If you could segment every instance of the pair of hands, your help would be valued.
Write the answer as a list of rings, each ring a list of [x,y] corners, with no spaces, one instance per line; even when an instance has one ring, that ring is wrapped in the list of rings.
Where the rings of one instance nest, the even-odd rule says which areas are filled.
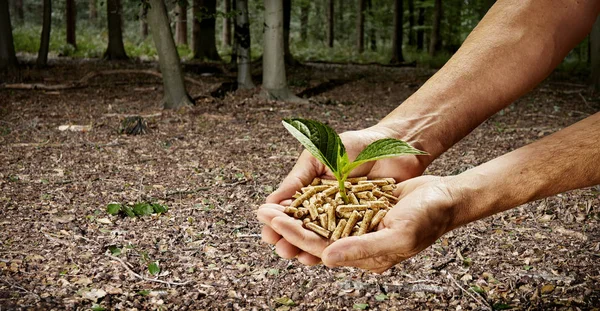
[[[376,232],[360,236],[347,237],[333,243],[302,227],[302,222],[283,213],[284,206],[290,204],[292,195],[302,187],[308,184],[316,177],[334,179],[330,172],[308,152],[304,151],[291,171],[277,190],[267,197],[266,203],[259,208],[256,216],[263,223],[262,236],[263,241],[275,245],[276,251],[281,257],[289,259],[296,258],[305,265],[315,265],[322,262],[329,267],[352,266],[378,273],[382,272],[425,249],[442,235],[451,229],[453,209],[456,204],[455,196],[448,186],[448,177],[419,176],[424,170],[427,164],[416,156],[406,156],[366,163],[354,170],[352,176],[366,176],[370,178],[392,177],[401,182],[393,193],[400,198],[398,204],[388,212]],[[355,157],[362,149],[375,140],[392,136],[386,128],[376,126],[364,130],[347,132],[340,135],[350,157]]]

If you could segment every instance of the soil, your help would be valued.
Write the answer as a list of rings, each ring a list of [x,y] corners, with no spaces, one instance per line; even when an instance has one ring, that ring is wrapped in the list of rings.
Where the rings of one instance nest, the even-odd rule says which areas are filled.
[[[372,310],[483,310],[487,309],[582,310],[600,307],[600,186],[578,190],[530,203],[453,231],[416,256],[379,275],[351,268],[309,267],[278,257],[270,246],[260,242],[260,226],[254,212],[292,167],[302,148],[281,126],[282,117],[314,118],[340,131],[363,128],[374,124],[421,86],[434,71],[417,68],[315,64],[291,69],[287,76],[294,92],[313,95],[310,105],[264,101],[257,91],[237,91],[216,99],[209,94],[236,77],[226,71],[188,74],[201,83],[188,85],[197,106],[174,111],[161,110],[162,84],[156,76],[123,74],[96,77],[85,87],[56,91],[28,90],[0,90],[0,309],[85,310],[96,304],[107,309],[198,310],[324,310],[368,308]],[[428,167],[426,174],[448,175],[458,173],[552,133],[600,110],[600,102],[588,99],[583,79],[562,74],[553,76],[530,93],[490,119]],[[90,71],[122,68],[153,69],[156,64],[85,61],[55,61],[48,70],[23,69],[23,82],[55,84],[78,80]],[[166,214],[134,218],[107,215],[106,206],[110,203],[160,202],[170,208]],[[135,136],[119,134],[120,123],[127,115],[142,115],[148,124],[147,134]],[[91,125],[91,131],[59,131],[61,125]],[[150,275],[147,265],[158,260],[159,276]],[[185,285],[157,283],[153,279]]]

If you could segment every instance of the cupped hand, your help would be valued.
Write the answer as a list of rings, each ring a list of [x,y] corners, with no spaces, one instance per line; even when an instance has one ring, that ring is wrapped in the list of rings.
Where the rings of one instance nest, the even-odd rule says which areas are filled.
[[[303,228],[301,221],[294,219],[283,213],[284,205],[289,204],[293,195],[303,187],[307,185],[316,177],[335,179],[330,171],[307,151],[303,151],[296,164],[277,190],[267,197],[266,203],[260,207],[257,213],[257,217],[264,225],[262,231],[262,240],[276,246],[276,251],[281,257],[290,259],[296,257],[302,264],[313,265],[320,262],[323,251],[327,246],[328,242],[313,232]],[[392,177],[399,181],[421,175],[430,159],[422,156],[418,157],[410,155],[365,163],[353,171],[351,176],[368,176],[369,178]],[[346,132],[340,135],[351,160],[355,158],[367,145],[379,139],[391,137],[398,138],[398,133],[381,126],[374,126],[363,130]]]

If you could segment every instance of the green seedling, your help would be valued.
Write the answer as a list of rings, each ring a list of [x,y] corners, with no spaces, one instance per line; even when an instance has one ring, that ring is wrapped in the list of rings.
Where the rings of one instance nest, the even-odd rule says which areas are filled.
[[[282,123],[287,130],[316,158],[328,168],[338,181],[340,195],[345,203],[349,202],[346,193],[344,183],[352,171],[359,166],[364,163],[381,159],[405,155],[426,155],[427,153],[413,147],[406,142],[398,139],[388,138],[381,139],[374,142],[361,151],[354,161],[350,162],[348,155],[339,135],[330,127],[317,121],[296,118],[292,119],[284,119]]]

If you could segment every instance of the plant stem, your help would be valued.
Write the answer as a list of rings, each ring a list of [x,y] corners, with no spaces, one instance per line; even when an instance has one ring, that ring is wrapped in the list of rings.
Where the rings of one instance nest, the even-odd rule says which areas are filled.
[[[349,200],[346,194],[345,183],[345,181],[347,177],[347,175],[344,175],[339,178],[337,178],[338,180],[339,194],[340,192],[341,197],[345,203],[346,204],[350,203],[349,202]]]

